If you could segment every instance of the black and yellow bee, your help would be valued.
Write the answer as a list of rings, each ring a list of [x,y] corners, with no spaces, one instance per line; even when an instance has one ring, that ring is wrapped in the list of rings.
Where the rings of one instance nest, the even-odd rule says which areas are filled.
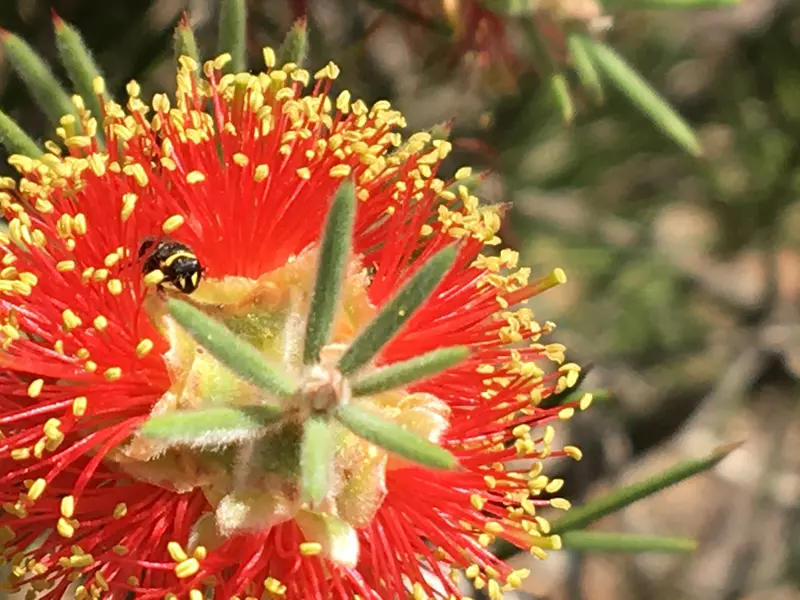
[[[185,245],[165,237],[159,238],[148,238],[143,241],[139,249],[139,258],[147,256],[142,269],[143,273],[147,275],[157,270],[163,273],[163,280],[159,284],[159,288],[166,283],[171,285],[181,292],[189,294],[196,290],[202,277],[203,268],[193,251]]]

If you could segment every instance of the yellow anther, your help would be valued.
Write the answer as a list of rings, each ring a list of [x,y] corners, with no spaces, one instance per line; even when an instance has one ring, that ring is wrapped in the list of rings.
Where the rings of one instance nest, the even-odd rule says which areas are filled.
[[[188,559],[177,564],[174,570],[176,576],[180,579],[184,579],[193,576],[199,571],[200,565],[199,561],[195,558],[188,558]]]
[[[62,313],[62,318],[64,326],[67,331],[71,331],[80,326],[82,323],[81,319],[70,309],[65,309]]]
[[[349,176],[352,170],[350,166],[345,164],[336,165],[329,170],[329,175],[332,177],[343,178]]]
[[[88,404],[88,399],[84,396],[79,396],[74,399],[72,405],[72,412],[74,416],[79,417],[83,416],[85,414]]]
[[[109,291],[112,295],[121,295],[123,288],[122,282],[118,279],[113,279],[108,282],[107,287]]]
[[[68,538],[68,539],[73,537],[75,533],[76,529],[69,520],[63,517],[60,517],[57,522],[57,531],[61,537]]]
[[[108,325],[108,322],[105,316],[99,314],[93,321],[93,325],[98,331],[102,331],[106,329]]]
[[[162,225],[162,230],[165,234],[169,234],[175,231],[183,225],[185,221],[184,217],[181,215],[173,215],[166,219]]]
[[[71,260],[64,260],[57,262],[56,267],[57,271],[62,272],[70,272],[74,270],[76,266],[75,261]]]
[[[44,492],[47,485],[46,480],[42,478],[37,478],[33,483],[28,490],[27,497],[29,500],[34,501],[38,500]]]
[[[186,182],[189,184],[196,184],[205,181],[206,175],[199,171],[195,170],[190,172],[186,175]]]
[[[27,391],[27,395],[32,398],[37,398],[41,394],[43,387],[44,383],[43,379],[39,378],[31,382],[28,387]]]
[[[496,535],[502,534],[505,530],[500,523],[494,521],[490,521],[485,524],[484,529],[487,532]]]
[[[129,550],[126,546],[122,545],[116,545],[112,547],[112,552],[120,556],[124,556],[124,555],[128,554]]]
[[[69,495],[62,498],[60,505],[60,512],[63,517],[68,519],[73,517],[75,508],[75,500],[73,495]]]
[[[311,556],[318,555],[322,550],[322,544],[315,542],[304,542],[299,545],[300,554],[304,556]]]
[[[119,520],[127,515],[127,505],[124,503],[118,503],[115,507],[113,511],[113,518]]]
[[[563,498],[552,498],[549,502],[552,507],[558,509],[568,511],[571,507],[571,503],[567,499]]]
[[[168,552],[173,561],[180,563],[189,559],[188,555],[183,548],[178,542],[174,541],[170,541],[167,546]]]
[[[202,592],[196,589],[192,589],[189,593],[189,600],[203,600],[204,596]]]
[[[122,375],[122,369],[119,367],[110,367],[104,371],[104,376],[107,381],[116,381],[120,379]]]
[[[582,459],[582,451],[578,447],[569,445],[563,448],[564,452],[570,457],[577,461]]]
[[[285,585],[281,583],[278,579],[271,577],[267,577],[264,582],[264,587],[266,591],[274,595],[280,596],[284,595],[287,589]]]
[[[149,354],[153,350],[154,344],[152,340],[145,338],[138,343],[136,347],[136,353],[138,358],[143,358]]]

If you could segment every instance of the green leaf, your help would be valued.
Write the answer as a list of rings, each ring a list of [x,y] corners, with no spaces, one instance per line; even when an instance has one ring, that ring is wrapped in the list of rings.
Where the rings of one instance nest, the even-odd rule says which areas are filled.
[[[652,477],[642,482],[625,487],[593,501],[579,508],[573,508],[564,516],[553,523],[551,530],[553,534],[562,534],[566,532],[581,529],[607,515],[617,511],[641,499],[673,485],[698,473],[711,469],[735,449],[739,444],[731,444],[719,448],[706,457],[682,462],[658,475]]]
[[[304,363],[307,365],[319,362],[320,350],[329,339],[339,305],[339,298],[347,267],[357,204],[354,181],[347,179],[341,184],[334,197],[326,222],[322,240],[314,290],[311,303],[305,336],[304,351]]]
[[[479,0],[480,4],[490,11],[510,16],[528,16],[534,13],[537,8],[538,0]]]
[[[577,34],[573,33],[568,35],[567,40],[570,56],[572,60],[572,64],[583,86],[588,90],[595,102],[602,104],[604,100],[604,95],[599,75],[593,63],[585,46],[584,38]]]
[[[532,47],[536,61],[547,84],[552,97],[560,111],[563,120],[567,123],[571,123],[575,113],[567,79],[559,64],[554,57],[545,38],[542,34],[536,22],[531,19],[527,19],[522,23]]]
[[[176,60],[182,56],[187,56],[193,59],[198,65],[198,70],[200,67],[201,57],[198,48],[197,41],[187,15],[184,14],[175,29],[174,40],[174,53]]]
[[[428,260],[390,301],[386,303],[379,314],[358,336],[339,361],[338,368],[345,375],[352,374],[370,361],[401,328],[423,302],[430,296],[456,259],[457,251],[455,247],[449,246],[436,254]]]
[[[47,116],[54,126],[58,126],[61,118],[67,114],[77,116],[77,112],[71,101],[69,94],[64,90],[45,62],[25,41],[13,34],[4,30],[0,30],[0,40],[14,69],[18,74],[30,92],[34,100]]]
[[[331,481],[331,466],[334,453],[333,442],[333,430],[327,418],[322,415],[313,415],[303,423],[303,437],[301,447],[300,465],[302,488],[304,496],[311,501],[313,505],[319,505],[327,495],[330,490]]]
[[[420,436],[392,422],[375,415],[352,404],[338,406],[335,414],[342,424],[354,433],[368,441],[388,451],[403,457],[415,463],[439,470],[452,470],[458,465],[458,461],[450,452]]]
[[[613,50],[604,44],[582,34],[581,38],[587,51],[595,64],[619,90],[623,92],[655,125],[692,155],[698,156],[702,154],[701,146],[692,130],[679,114]]]
[[[12,119],[5,112],[0,111],[0,141],[9,154],[21,154],[33,158],[37,158],[43,155],[43,151],[35,141],[29,137],[23,129]]]
[[[101,148],[105,148],[105,136],[103,128],[103,114],[100,101],[95,90],[95,80],[102,77],[98,67],[80,35],[77,30],[54,14],[53,19],[56,38],[56,44],[61,60],[76,91],[83,99],[86,106],[98,122],[97,138]],[[110,99],[104,85],[100,96],[104,102]]]
[[[255,438],[263,432],[265,426],[275,422],[281,418],[282,412],[277,406],[258,406],[234,408],[230,407],[218,407],[188,411],[177,411],[151,416],[142,426],[140,430],[143,435],[177,444],[199,447],[215,447],[227,445]]]
[[[740,0],[602,0],[602,3],[605,8],[612,9],[642,10],[661,9],[696,10],[703,9],[716,8],[728,6],[734,6],[740,3]]]
[[[305,18],[300,18],[293,26],[286,35],[282,44],[277,54],[277,60],[276,64],[279,66],[289,63],[293,63],[302,68],[307,58],[309,46],[307,22]]]
[[[221,4],[219,22],[218,54],[230,53],[232,60],[225,66],[225,71],[236,73],[246,71],[246,30],[247,10],[245,0],[222,0]]]
[[[354,397],[365,396],[378,393],[413,383],[431,376],[452,367],[466,359],[470,355],[467,346],[455,346],[435,350],[421,355],[408,360],[392,364],[360,377],[352,383],[352,393]]]
[[[625,553],[643,553],[648,552],[671,553],[683,553],[695,551],[697,544],[693,539],[651,536],[622,533],[592,532],[581,531],[570,531],[561,535],[563,546],[565,550],[590,551]]]
[[[280,365],[275,365],[269,361],[254,347],[243,339],[239,338],[225,326],[197,308],[181,300],[167,299],[169,313],[180,325],[186,329],[195,340],[218,360],[233,371],[266,392],[285,397],[293,395],[297,389],[297,384],[284,374],[285,369]]]

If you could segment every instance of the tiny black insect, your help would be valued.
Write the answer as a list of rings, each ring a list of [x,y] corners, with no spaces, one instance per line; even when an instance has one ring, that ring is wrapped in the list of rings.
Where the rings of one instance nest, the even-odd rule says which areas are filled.
[[[183,293],[189,294],[196,290],[200,282],[203,269],[199,261],[191,249],[185,245],[168,238],[147,238],[142,243],[139,249],[139,258],[143,257],[149,252],[142,269],[145,275],[157,270],[163,273],[164,277],[159,287],[165,283],[170,284]]]

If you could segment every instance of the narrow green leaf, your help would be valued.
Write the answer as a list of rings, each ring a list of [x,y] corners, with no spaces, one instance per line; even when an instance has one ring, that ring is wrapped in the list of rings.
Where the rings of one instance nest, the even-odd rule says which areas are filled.
[[[381,310],[379,314],[358,336],[339,361],[338,368],[345,375],[352,374],[371,360],[381,349],[400,329],[417,309],[432,293],[438,284],[453,264],[457,255],[456,247],[450,246],[440,251],[424,264],[395,296]]]
[[[731,444],[720,447],[706,457],[682,462],[658,475],[615,491],[603,497],[597,499],[579,508],[573,508],[565,515],[552,524],[552,533],[557,534],[582,529],[606,515],[617,511],[639,500],[677,483],[698,473],[711,469],[735,449],[740,444]]]
[[[169,313],[180,325],[186,329],[195,340],[218,360],[230,369],[266,392],[285,397],[293,395],[297,389],[297,385],[284,373],[285,369],[268,361],[255,347],[238,337],[226,327],[192,305],[177,299],[167,299]]]
[[[648,10],[655,9],[667,9],[694,10],[716,8],[728,6],[734,6],[740,3],[741,0],[602,0],[602,4],[608,9]]]
[[[333,431],[331,425],[325,416],[315,415],[307,419],[303,425],[304,430],[301,448],[300,464],[302,488],[304,496],[311,501],[314,506],[322,502],[330,490],[331,480],[331,463],[333,456]]]
[[[703,153],[700,144],[691,128],[673,108],[645,81],[612,49],[602,43],[583,35],[584,46],[596,65],[620,91],[624,93],[655,125],[692,155],[698,156]]]
[[[86,106],[98,122],[97,137],[102,149],[105,147],[105,137],[102,125],[103,119],[100,100],[95,90],[95,80],[101,76],[98,66],[77,30],[54,14],[53,19],[57,48],[63,65],[78,94],[83,98]],[[104,85],[100,94],[104,102],[110,99]]]
[[[140,430],[143,435],[177,444],[199,447],[215,447],[232,444],[257,437],[265,427],[281,418],[281,410],[273,406],[253,406],[251,407],[218,407],[188,411],[178,411],[152,416],[143,424]]]
[[[276,64],[279,66],[289,63],[293,63],[301,67],[303,66],[307,57],[309,46],[307,22],[305,18],[301,18],[294,24],[285,37],[283,42],[278,51]]]
[[[11,64],[26,86],[37,104],[47,116],[54,126],[58,126],[61,117],[69,114],[78,116],[69,95],[62,87],[45,62],[25,41],[5,30],[0,30],[0,39]]]
[[[469,349],[463,345],[439,349],[426,353],[408,360],[392,364],[358,378],[352,384],[352,392],[354,397],[367,396],[410,384],[429,377],[454,366],[469,357]]]
[[[201,57],[198,48],[198,44],[188,17],[185,13],[181,18],[175,30],[174,39],[174,53],[176,61],[182,56],[186,56],[192,58],[198,65],[198,70],[200,67]]]
[[[43,152],[37,143],[27,135],[25,131],[12,119],[5,113],[0,110],[0,141],[9,154],[21,154],[29,157],[36,158],[42,156]]]
[[[218,47],[218,54],[230,53],[232,59],[225,68],[225,72],[242,72],[246,70],[246,30],[247,10],[245,0],[222,0],[220,9]]]
[[[497,13],[510,16],[528,16],[533,14],[538,9],[538,2],[535,0],[479,0],[480,4],[491,11]]]
[[[400,426],[375,415],[352,404],[340,405],[336,410],[335,415],[340,422],[354,433],[368,441],[388,451],[403,457],[413,462],[432,468],[442,470],[453,470],[458,464],[457,459],[449,452],[443,448]]]
[[[665,537],[618,533],[577,531],[570,531],[561,535],[564,549],[570,550],[624,553],[643,553],[648,552],[671,553],[681,553],[692,552],[697,548],[697,544],[693,539]]]
[[[584,38],[577,34],[571,32],[567,39],[569,51],[573,66],[579,77],[581,82],[591,95],[595,102],[602,104],[604,100],[604,95],[599,75],[585,47]]]
[[[547,84],[551,94],[561,114],[563,120],[567,123],[571,123],[574,117],[575,112],[566,76],[550,50],[549,44],[541,32],[537,23],[532,19],[525,19],[522,24],[533,49],[536,61]]]
[[[321,246],[316,280],[310,307],[304,343],[304,363],[308,365],[318,362],[321,348],[328,342],[339,304],[339,298],[346,271],[349,256],[357,202],[354,182],[349,179],[342,182],[335,195],[326,221]]]

